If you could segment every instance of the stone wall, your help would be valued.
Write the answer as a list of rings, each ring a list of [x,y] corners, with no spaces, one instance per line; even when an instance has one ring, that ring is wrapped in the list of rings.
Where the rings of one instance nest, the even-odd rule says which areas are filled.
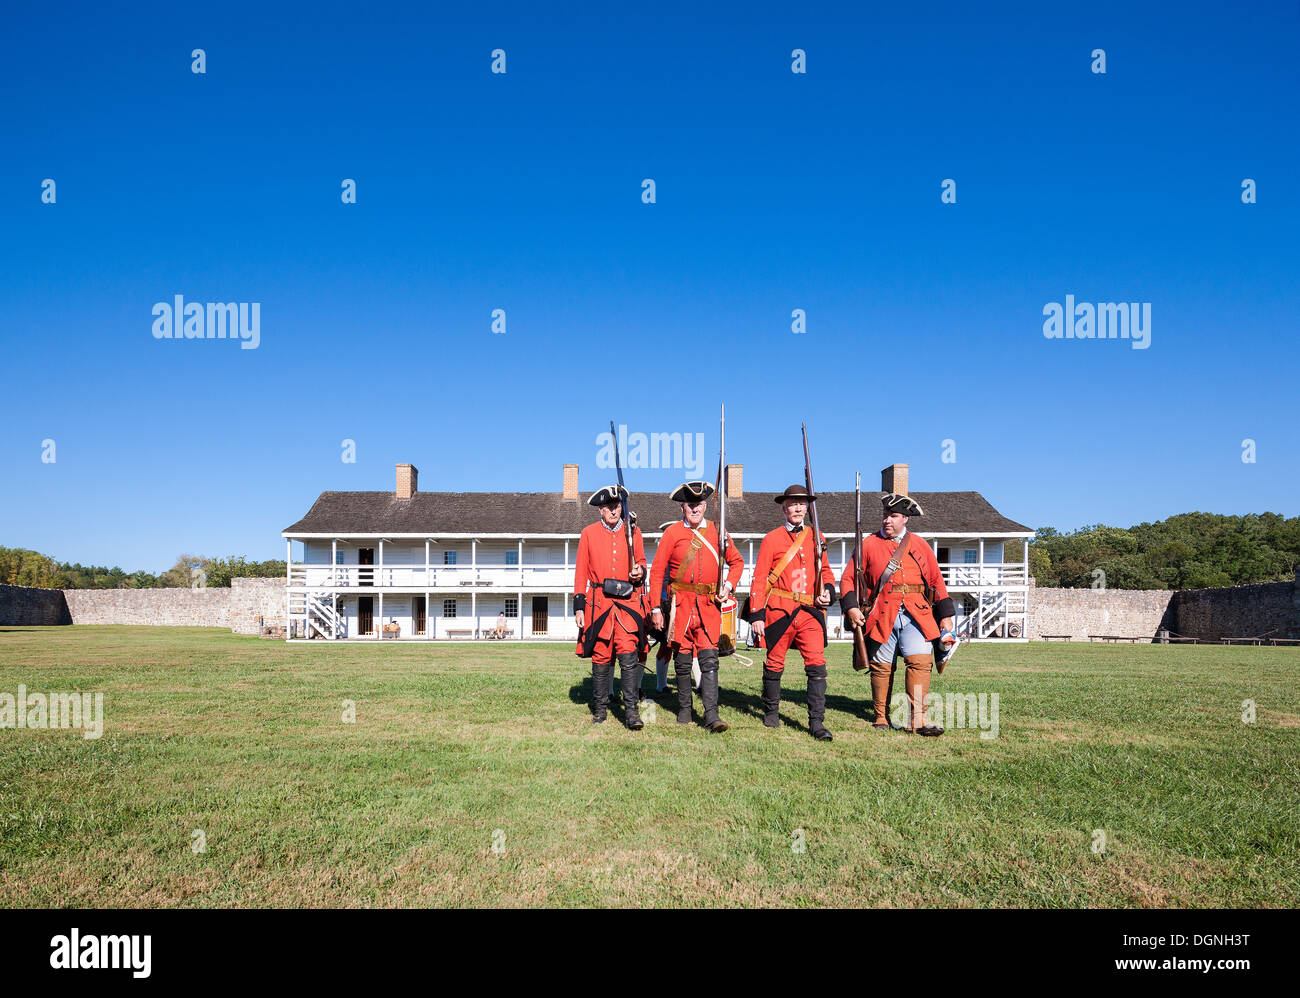
[[[1089,635],[1110,635],[1154,637],[1161,626],[1172,626],[1167,618],[1175,592],[1167,590],[1062,589],[1030,587],[1028,597],[1027,638],[1040,641],[1043,635],[1070,635],[1073,640],[1088,640]]]
[[[1295,581],[1248,585],[1235,587],[1180,591],[1174,596],[1171,628],[1181,634],[1206,640],[1240,637],[1300,638],[1300,570]]]
[[[1089,634],[1154,637],[1162,626],[1175,634],[1210,641],[1226,638],[1253,637],[1300,638],[1300,570],[1295,581],[1183,591],[1159,591],[1029,588],[1028,638],[1039,641],[1043,634],[1069,634],[1075,640],[1086,640]]]
[[[259,618],[267,625],[285,626],[285,578],[235,578],[230,588],[185,589],[177,588],[92,590],[54,590],[0,585],[0,624],[122,624],[156,626],[194,626],[227,627],[240,634],[258,634]]]
[[[258,634],[259,619],[269,626],[285,627],[287,623],[286,612],[286,578],[233,578],[230,592],[228,624],[236,634]]]
[[[1300,638],[1300,571],[1295,581],[1177,592],[1157,591],[1030,588],[1026,638],[1040,641],[1043,634],[1069,634],[1073,640],[1087,640],[1090,634],[1155,637],[1160,628],[1203,640],[1260,636]],[[286,625],[284,577],[260,579],[236,578],[229,589],[56,590],[0,585],[0,625],[118,624],[227,627],[239,634],[258,634],[259,623],[282,628]]]
[[[227,627],[230,590],[222,588],[202,589],[174,588],[151,589],[80,589],[64,591],[73,624],[126,624],[130,625]]]
[[[0,625],[45,626],[65,625],[72,623],[63,591],[59,590],[20,586],[0,585]]]

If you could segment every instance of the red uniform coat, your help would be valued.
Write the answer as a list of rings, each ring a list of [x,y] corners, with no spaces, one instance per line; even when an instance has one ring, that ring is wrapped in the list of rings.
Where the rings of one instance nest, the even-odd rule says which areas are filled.
[[[765,628],[764,643],[769,649],[775,645],[801,607],[811,613],[822,624],[825,645],[825,608],[803,604],[792,598],[769,592],[768,576],[790,549],[794,534],[783,526],[768,533],[762,541],[753,572],[749,601],[749,620],[763,620]],[[799,552],[788,563],[775,583],[776,587],[789,592],[807,594],[813,598],[829,587],[833,598],[835,580],[824,545],[824,536],[819,586],[812,570],[815,554],[811,524],[805,524]]]
[[[673,580],[693,584],[717,584],[719,580],[719,564],[713,552],[718,550],[718,532],[715,524],[705,519],[698,530],[714,550],[701,546],[680,580],[676,579],[679,567],[687,555],[695,536],[693,530],[680,521],[667,527],[657,548],[651,571],[649,592],[653,598],[664,592],[667,585]],[[695,617],[716,646],[721,626],[721,610],[712,595],[667,591],[676,606],[674,633],[667,636],[666,644],[682,644],[690,617]],[[743,559],[728,536],[727,548],[723,556],[728,566],[727,580],[734,589],[743,573]]]
[[[636,635],[638,649],[644,644],[645,618],[647,607],[643,580],[630,597],[624,600],[608,596],[602,591],[605,578],[628,580],[630,569],[625,527],[621,521],[617,528],[610,530],[600,520],[584,528],[579,540],[574,579],[575,609],[582,609],[585,615],[585,629],[580,633],[576,652],[581,657],[590,657],[597,642],[610,642],[614,637],[615,627],[627,634]],[[633,526],[633,555],[635,563],[646,569],[647,563],[640,529]]]
[[[934,641],[940,634],[931,606],[931,601],[920,587],[929,586],[933,603],[951,602],[935,556],[928,542],[909,531],[912,537],[906,554],[899,568],[886,585],[885,594],[867,621],[866,637],[878,642],[887,642],[901,605],[906,608],[927,640]],[[862,551],[866,593],[856,593],[854,583],[857,555],[849,559],[841,580],[842,604],[845,610],[858,605],[865,614],[876,594],[875,586],[900,543],[875,533],[864,538]],[[901,586],[909,587],[906,593],[896,590]]]

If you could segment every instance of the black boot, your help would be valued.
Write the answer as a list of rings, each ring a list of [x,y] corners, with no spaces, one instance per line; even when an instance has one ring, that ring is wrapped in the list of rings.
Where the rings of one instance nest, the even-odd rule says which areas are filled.
[[[805,667],[807,678],[807,700],[810,732],[818,740],[830,741],[833,737],[830,731],[824,727],[824,719],[826,703],[827,669],[825,665]]]
[[[718,676],[719,655],[717,649],[708,649],[699,651],[698,656],[701,673],[700,689],[704,708],[704,727],[712,733],[720,733],[728,730],[728,725],[719,718],[719,700],[720,696]]]
[[[765,668],[762,674],[762,699],[764,710],[763,724],[768,727],[775,728],[780,726],[779,712],[781,688],[781,673]]]
[[[692,707],[693,691],[691,673],[693,657],[690,653],[679,652],[674,655],[674,662],[678,703],[677,724],[689,724],[692,720]]]
[[[593,724],[603,723],[607,716],[607,708],[612,682],[614,668],[612,662],[605,664],[592,664],[593,694]]]
[[[621,677],[622,697],[624,708],[624,725],[631,730],[640,730],[644,726],[639,716],[639,693],[642,669],[636,652],[622,654],[618,655]]]

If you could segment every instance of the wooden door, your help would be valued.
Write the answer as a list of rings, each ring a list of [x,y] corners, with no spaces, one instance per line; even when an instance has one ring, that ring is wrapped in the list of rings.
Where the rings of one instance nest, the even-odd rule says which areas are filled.
[[[413,635],[425,635],[426,627],[426,601],[424,596],[416,596],[412,598]]]
[[[534,596],[532,600],[532,634],[537,635],[545,635],[548,630],[548,612],[549,600],[547,596]]]
[[[360,548],[358,552],[358,564],[364,566],[368,565],[373,567],[375,556],[374,548]],[[359,578],[358,584],[362,586],[373,586],[373,570],[360,569],[358,574]]]
[[[362,635],[372,634],[374,626],[373,604],[374,596],[360,596],[358,600],[358,632]]]

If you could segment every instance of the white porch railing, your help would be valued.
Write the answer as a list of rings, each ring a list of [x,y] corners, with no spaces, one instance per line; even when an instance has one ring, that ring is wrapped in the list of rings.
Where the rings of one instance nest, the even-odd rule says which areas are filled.
[[[1028,584],[1027,575],[1023,564],[1019,563],[972,564],[960,563],[941,563],[939,567],[947,587],[960,589],[970,587],[1024,586]]]
[[[384,588],[432,589],[456,589],[478,587],[499,589],[526,588],[566,591],[572,584],[574,567],[561,565],[533,566],[480,565],[476,566],[418,565],[358,565],[340,566],[296,563],[289,568],[289,585],[295,587],[344,590]],[[939,566],[947,587],[956,589],[1011,586],[1022,587],[1029,583],[1022,563],[996,563],[988,564],[944,563]],[[746,567],[737,588],[748,592],[752,577],[752,568]],[[845,566],[832,562],[831,568],[838,582]]]
[[[517,566],[449,566],[397,565],[332,566],[328,565],[294,564],[289,571],[289,585],[320,589],[357,590],[384,588],[433,589],[484,587],[505,589],[518,588],[545,588],[555,591],[564,591],[573,585],[573,566],[524,566],[522,570]]]

